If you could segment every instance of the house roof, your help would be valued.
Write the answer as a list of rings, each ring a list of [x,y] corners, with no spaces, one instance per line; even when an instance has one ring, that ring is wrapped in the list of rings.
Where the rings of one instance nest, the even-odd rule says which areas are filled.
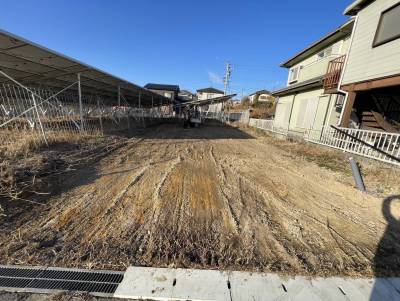
[[[346,36],[350,35],[352,31],[354,24],[354,18],[353,17],[334,31],[330,33],[311,45],[280,65],[282,67],[290,68],[303,60],[308,57],[317,52],[322,50],[332,44]]]
[[[323,85],[324,76],[321,76],[295,84],[289,86],[279,90],[273,92],[272,95],[275,96],[282,96],[291,94],[302,91],[307,90],[311,88],[322,87]]]
[[[212,87],[207,87],[209,88],[199,89],[198,88],[197,92],[212,93],[219,94],[224,94],[224,91],[222,91]]]
[[[177,85],[160,84],[150,83],[149,83],[144,86],[144,87],[148,89],[155,90],[163,90],[179,92],[180,90],[179,86]]]
[[[267,90],[263,89],[265,90],[254,91],[256,92],[250,94],[249,96],[262,94],[267,94],[271,95],[271,92]]]
[[[347,15],[353,16],[355,15],[362,9],[371,3],[375,1],[376,0],[357,0],[355,1],[345,9],[344,14]]]
[[[193,93],[187,90],[180,90],[180,94],[193,95],[195,95]]]
[[[128,81],[103,71],[99,69],[57,52],[6,31],[0,30],[0,70],[10,77],[0,76],[0,83],[9,83],[15,80],[25,85],[34,86],[44,85],[53,88],[62,89],[70,86],[75,89],[72,85],[77,82],[77,75],[79,72],[81,78],[80,82],[84,93],[93,93],[111,101],[116,98],[118,87],[128,103],[133,105],[138,103],[140,93],[142,106],[151,105],[154,97],[154,105],[164,103],[169,100],[153,92]]]

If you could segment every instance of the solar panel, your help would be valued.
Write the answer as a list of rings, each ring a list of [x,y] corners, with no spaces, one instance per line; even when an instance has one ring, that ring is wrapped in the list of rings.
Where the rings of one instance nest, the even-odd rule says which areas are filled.
[[[82,89],[86,92],[109,97],[115,97],[119,87],[127,102],[133,105],[138,104],[140,95],[140,102],[143,107],[170,103],[170,99],[166,98],[147,89],[76,60],[27,40],[5,31],[0,30],[0,70],[19,82],[25,85],[43,86],[43,85],[62,89],[77,81],[77,74],[80,73]],[[9,82],[8,78],[0,76],[0,83]]]

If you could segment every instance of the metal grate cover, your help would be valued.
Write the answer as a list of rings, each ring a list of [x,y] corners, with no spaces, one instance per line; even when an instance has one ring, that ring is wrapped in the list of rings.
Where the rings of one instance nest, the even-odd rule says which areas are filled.
[[[113,294],[123,279],[125,273],[110,271],[96,271],[56,268],[44,268],[5,266],[0,266],[0,289],[7,289],[11,288],[27,290],[31,289],[38,290],[59,290],[83,292],[106,294]]]

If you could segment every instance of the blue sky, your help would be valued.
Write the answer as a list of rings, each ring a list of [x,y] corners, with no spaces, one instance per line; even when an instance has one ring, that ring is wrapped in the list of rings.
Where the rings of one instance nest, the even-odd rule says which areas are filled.
[[[279,64],[322,36],[336,28],[347,19],[341,13],[352,0],[336,0],[332,1],[310,0],[299,1],[293,0],[259,0],[255,1],[221,0],[178,0],[108,0],[64,0],[2,0],[2,8],[0,12],[0,28],[8,31],[143,86],[148,82],[179,84],[181,88],[192,90],[210,86],[221,88],[225,62],[229,61],[234,65],[231,90],[241,95],[260,89],[275,89],[285,85],[287,73]]]

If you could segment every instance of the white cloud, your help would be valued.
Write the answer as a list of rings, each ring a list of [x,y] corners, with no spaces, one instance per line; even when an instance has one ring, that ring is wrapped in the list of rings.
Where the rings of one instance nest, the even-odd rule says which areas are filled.
[[[209,71],[208,73],[209,77],[209,81],[213,83],[214,84],[223,84],[223,79],[217,74],[213,72]]]

